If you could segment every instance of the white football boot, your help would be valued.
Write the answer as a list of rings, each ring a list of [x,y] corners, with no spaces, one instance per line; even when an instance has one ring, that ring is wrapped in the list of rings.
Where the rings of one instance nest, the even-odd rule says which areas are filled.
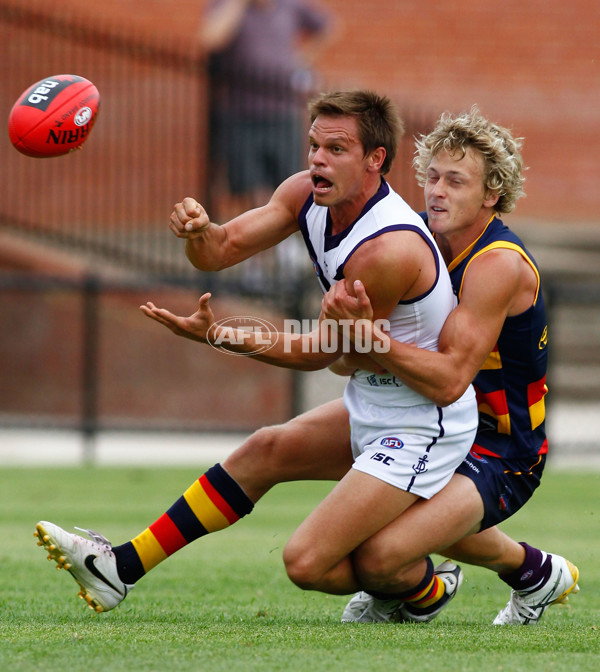
[[[434,619],[449,603],[454,598],[461,586],[464,578],[461,568],[450,560],[447,560],[434,568],[434,574],[440,578],[445,586],[445,593],[442,598],[429,608],[421,609],[415,608],[411,604],[407,603],[400,607],[397,620],[401,622],[408,622],[427,623]]]
[[[386,600],[378,599],[366,592],[362,591],[355,594],[346,606],[343,613],[341,623],[354,622],[378,622],[393,621],[402,603],[398,600]]]
[[[101,612],[113,609],[124,599],[133,586],[123,583],[118,576],[116,561],[110,542],[101,535],[91,530],[80,530],[87,533],[91,540],[67,532],[53,523],[42,521],[37,523],[34,534],[38,539],[38,545],[42,546],[49,552],[48,559],[57,562],[57,568],[68,570],[80,586],[79,596],[86,601],[93,610]]]
[[[499,612],[493,622],[494,625],[529,625],[537,623],[547,608],[553,604],[567,602],[569,594],[579,592],[578,580],[579,576],[579,569],[563,557],[552,554],[551,559],[552,571],[549,578],[542,587],[519,591],[512,590],[510,599],[505,608]]]
[[[435,567],[434,573],[441,579],[445,586],[445,595],[430,609],[416,609],[398,600],[391,599],[387,600],[378,599],[365,592],[358,592],[345,607],[342,617],[342,622],[428,622],[432,620],[443,610],[458,591],[463,582],[463,573],[459,566],[448,560]]]

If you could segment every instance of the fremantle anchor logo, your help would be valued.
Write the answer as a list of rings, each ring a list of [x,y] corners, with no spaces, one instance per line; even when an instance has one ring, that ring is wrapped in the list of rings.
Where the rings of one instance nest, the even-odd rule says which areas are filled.
[[[424,455],[418,459],[418,464],[411,466],[416,474],[425,473],[428,469],[427,464],[428,466],[428,455]]]

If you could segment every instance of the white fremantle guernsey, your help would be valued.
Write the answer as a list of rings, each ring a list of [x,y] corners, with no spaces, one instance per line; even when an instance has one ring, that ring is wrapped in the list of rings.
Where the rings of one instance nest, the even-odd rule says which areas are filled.
[[[310,195],[301,213],[299,224],[321,285],[324,291],[344,277],[344,268],[351,255],[365,242],[384,233],[405,230],[419,233],[430,247],[435,260],[437,272],[435,282],[428,292],[409,301],[398,303],[389,317],[391,338],[430,350],[437,351],[439,333],[447,317],[456,305],[456,300],[444,262],[431,234],[420,216],[382,179],[381,185],[376,195],[369,201],[356,221],[339,234],[331,235],[331,221],[327,207],[316,205]],[[412,390],[391,374],[377,374],[367,371],[359,370],[349,379],[348,388],[356,388],[365,401],[381,406],[409,406],[432,403],[420,394]]]

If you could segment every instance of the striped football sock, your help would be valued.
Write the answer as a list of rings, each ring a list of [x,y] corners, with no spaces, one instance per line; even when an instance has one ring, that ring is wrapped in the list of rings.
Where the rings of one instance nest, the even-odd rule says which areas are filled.
[[[411,590],[405,592],[399,597],[406,605],[409,604],[412,610],[429,610],[445,596],[446,588],[442,580],[434,574],[434,566],[430,557],[426,557],[427,566],[425,576],[421,582]]]
[[[124,583],[133,584],[158,564],[183,547],[200,537],[227,527],[252,511],[253,503],[237,483],[218,463],[211,468],[190,486],[184,493],[160,518],[129,542],[112,548],[116,558],[119,576]]]
[[[425,575],[421,582],[416,586],[407,591],[392,594],[373,591],[368,591],[370,594],[379,599],[396,599],[410,605],[411,610],[425,610],[429,611],[433,605],[437,604],[445,595],[445,585],[438,576],[434,575],[434,566],[430,557],[426,557],[426,570]]]

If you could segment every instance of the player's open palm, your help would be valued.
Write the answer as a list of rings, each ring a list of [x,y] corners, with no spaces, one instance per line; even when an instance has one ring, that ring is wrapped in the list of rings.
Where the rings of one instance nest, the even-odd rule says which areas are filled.
[[[204,343],[208,343],[208,333],[215,321],[213,312],[209,305],[209,301],[211,297],[211,293],[206,293],[200,296],[198,310],[188,317],[178,316],[165,309],[156,307],[152,302],[148,302],[140,307],[143,313],[152,319],[170,329],[175,334],[193,340]]]

